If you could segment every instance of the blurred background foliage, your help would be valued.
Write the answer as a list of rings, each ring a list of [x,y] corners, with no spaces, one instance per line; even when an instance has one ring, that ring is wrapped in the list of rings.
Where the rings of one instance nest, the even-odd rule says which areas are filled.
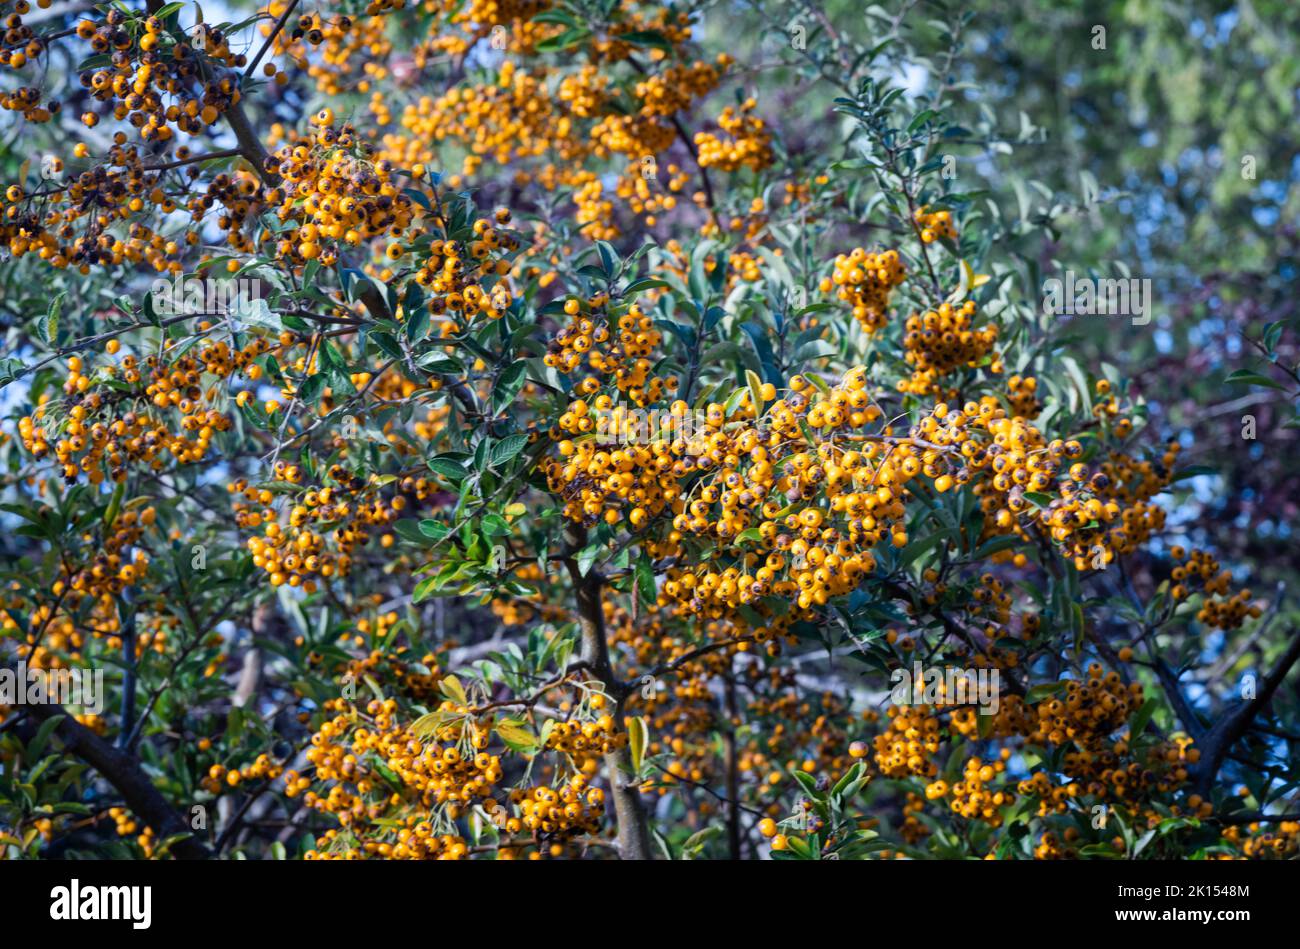
[[[1134,326],[1100,318],[1074,317],[1066,332],[1081,365],[1111,364],[1149,404],[1154,428],[1182,441],[1188,463],[1214,466],[1217,474],[1200,478],[1178,518],[1200,526],[1230,525],[1237,530],[1207,532],[1228,560],[1254,564],[1270,587],[1293,577],[1292,526],[1297,513],[1297,396],[1295,331],[1300,158],[1297,107],[1300,89],[1300,4],[1278,2],[977,0],[959,8],[969,15],[950,82],[967,111],[990,120],[999,133],[986,141],[954,146],[957,191],[983,190],[1000,198],[1013,218],[1018,194],[1037,214],[1052,210],[1044,194],[1098,198],[1085,212],[1053,214],[1054,243],[1029,228],[1019,252],[1042,271],[1118,276],[1122,268],[1153,282],[1153,315],[1149,326]],[[898,28],[922,55],[901,64],[910,93],[926,95],[926,66],[943,73],[953,4],[913,3],[883,6],[834,0],[817,6],[792,2],[785,24],[724,1],[705,18],[706,29],[732,45],[741,61],[763,68],[805,27],[811,51],[830,27],[843,43],[869,48]],[[768,113],[781,119],[786,141],[813,155],[823,140],[837,137],[830,115],[834,84],[804,81],[792,70],[775,69],[759,82],[769,90]],[[1269,356],[1253,344],[1271,332],[1276,348]],[[1254,416],[1257,438],[1242,438],[1246,415]],[[738,29],[737,16],[753,21]]]

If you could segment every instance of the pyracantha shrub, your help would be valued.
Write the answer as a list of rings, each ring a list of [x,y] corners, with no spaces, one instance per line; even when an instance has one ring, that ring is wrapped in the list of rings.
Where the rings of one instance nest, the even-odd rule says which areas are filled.
[[[603,0],[281,0],[211,23],[196,3],[122,2],[96,6],[0,2],[5,152],[0,212],[5,321],[0,721],[0,845],[8,856],[540,859],[568,857],[1295,857],[1300,822],[1281,818],[1294,782],[1294,705],[1282,687],[1300,647],[1277,600],[1248,588],[1249,568],[1221,561],[1216,535],[1178,516],[1183,497],[1212,472],[1183,462],[1188,440],[1153,414],[1122,364],[1073,358],[1070,321],[1040,306],[1056,240],[1100,211],[1095,198],[1028,188],[1010,157],[1043,144],[998,122],[999,90],[960,83],[979,16],[938,20],[907,5],[852,13],[800,3]],[[1114,312],[1107,333],[1146,332]]]

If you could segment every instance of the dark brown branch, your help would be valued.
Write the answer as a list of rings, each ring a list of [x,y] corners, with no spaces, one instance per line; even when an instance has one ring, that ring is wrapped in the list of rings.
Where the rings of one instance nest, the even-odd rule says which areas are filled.
[[[1163,659],[1158,657],[1153,661],[1152,666],[1169,700],[1183,725],[1196,741],[1201,741],[1206,731],[1203,725],[1183,694],[1178,681],[1178,677]]]
[[[654,678],[669,674],[675,671],[685,664],[704,655],[730,646],[754,641],[752,637],[738,637],[715,642],[696,648],[672,661],[658,666],[644,674]]]
[[[1240,825],[1254,823],[1276,823],[1292,821],[1300,821],[1300,813],[1264,814],[1257,812],[1248,812],[1226,815],[1217,815],[1207,820],[1222,824]]]
[[[266,39],[246,69],[244,74],[245,78],[252,77],[261,61],[283,29],[285,24],[294,11],[300,0],[291,0],[284,12],[275,23]]]
[[[581,633],[581,658],[590,668],[596,680],[615,700],[615,724],[621,726],[629,689],[615,677],[610,660],[601,599],[605,579],[593,569],[584,576],[576,560],[571,558],[565,561],[575,590]],[[618,850],[623,860],[651,860],[651,851],[648,818],[633,771],[630,749],[625,745],[604,756],[617,823]],[[581,549],[586,539],[580,529],[565,537],[570,550]]]
[[[47,721],[61,715],[62,719],[55,731],[68,752],[86,762],[119,792],[132,812],[139,816],[161,839],[181,835],[185,835],[171,844],[170,851],[181,859],[205,859],[211,856],[209,848],[193,834],[191,827],[154,786],[137,761],[114,747],[74,719],[62,706],[55,704],[33,704],[26,708],[35,719]]]
[[[1234,744],[1247,730],[1255,717],[1267,705],[1293,665],[1300,659],[1300,631],[1290,631],[1291,643],[1262,681],[1255,696],[1237,707],[1219,720],[1205,735],[1200,747],[1201,755],[1194,781],[1194,789],[1203,796],[1208,796],[1223,761]]]
[[[724,682],[726,705],[727,725],[723,734],[726,756],[726,780],[727,794],[726,817],[729,857],[733,860],[741,860],[741,833],[739,795],[739,763],[736,730],[739,717],[738,712],[736,690],[734,682],[729,675]]]

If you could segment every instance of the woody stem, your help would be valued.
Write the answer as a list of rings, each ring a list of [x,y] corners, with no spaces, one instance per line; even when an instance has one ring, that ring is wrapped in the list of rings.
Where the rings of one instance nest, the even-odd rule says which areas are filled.
[[[574,586],[581,634],[581,656],[599,687],[615,700],[615,726],[621,726],[629,690],[614,675],[610,660],[601,599],[605,579],[593,568],[584,576],[576,560],[570,556],[565,562]],[[604,761],[617,823],[617,847],[622,860],[651,860],[650,838],[647,813],[639,792],[628,744],[605,755]],[[571,549],[581,549],[575,540],[586,540],[573,532],[569,538]]]

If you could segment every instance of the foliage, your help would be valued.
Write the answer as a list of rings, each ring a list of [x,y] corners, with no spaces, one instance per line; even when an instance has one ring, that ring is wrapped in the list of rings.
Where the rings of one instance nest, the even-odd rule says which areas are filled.
[[[1103,4],[1110,46],[1098,47],[1088,15],[1052,5],[1052,30],[1002,25],[970,8],[618,0],[344,0],[218,12],[187,2],[117,2],[76,12],[22,0],[6,8],[3,240],[5,572],[0,657],[38,682],[102,672],[103,699],[0,705],[0,841],[9,856],[398,858],[1216,858],[1296,856],[1295,610],[1249,587],[1290,577],[1293,557],[1244,542],[1238,517],[1259,446],[1205,444],[1184,419],[1238,384],[1295,399],[1293,263],[1278,266],[1294,230],[1221,238],[1214,225],[1284,203],[1268,190],[1200,175],[1175,231],[1143,235],[1160,162],[1215,148],[1235,156],[1294,89],[1293,39],[1250,28],[1265,94],[1226,124],[1214,77],[1239,65],[1234,45],[1191,56],[1171,15],[1139,3]],[[1129,313],[1063,318],[1043,297],[1065,275],[1157,281],[1155,323]],[[1170,405],[1185,379],[1151,381],[1135,368],[1241,325],[1254,358],[1214,337],[1216,379]],[[1096,121],[1122,89],[1161,148],[1134,170],[1115,124]],[[1169,49],[1209,92],[1200,98],[1154,64]],[[1246,526],[1289,541],[1291,513],[1277,505]],[[1259,159],[1284,182],[1286,140],[1262,136]],[[1280,424],[1264,429],[1281,468],[1295,439]],[[1041,115],[1045,70],[1068,103]],[[1168,289],[1199,275],[1196,302]],[[1251,304],[1224,318],[1243,287]]]

